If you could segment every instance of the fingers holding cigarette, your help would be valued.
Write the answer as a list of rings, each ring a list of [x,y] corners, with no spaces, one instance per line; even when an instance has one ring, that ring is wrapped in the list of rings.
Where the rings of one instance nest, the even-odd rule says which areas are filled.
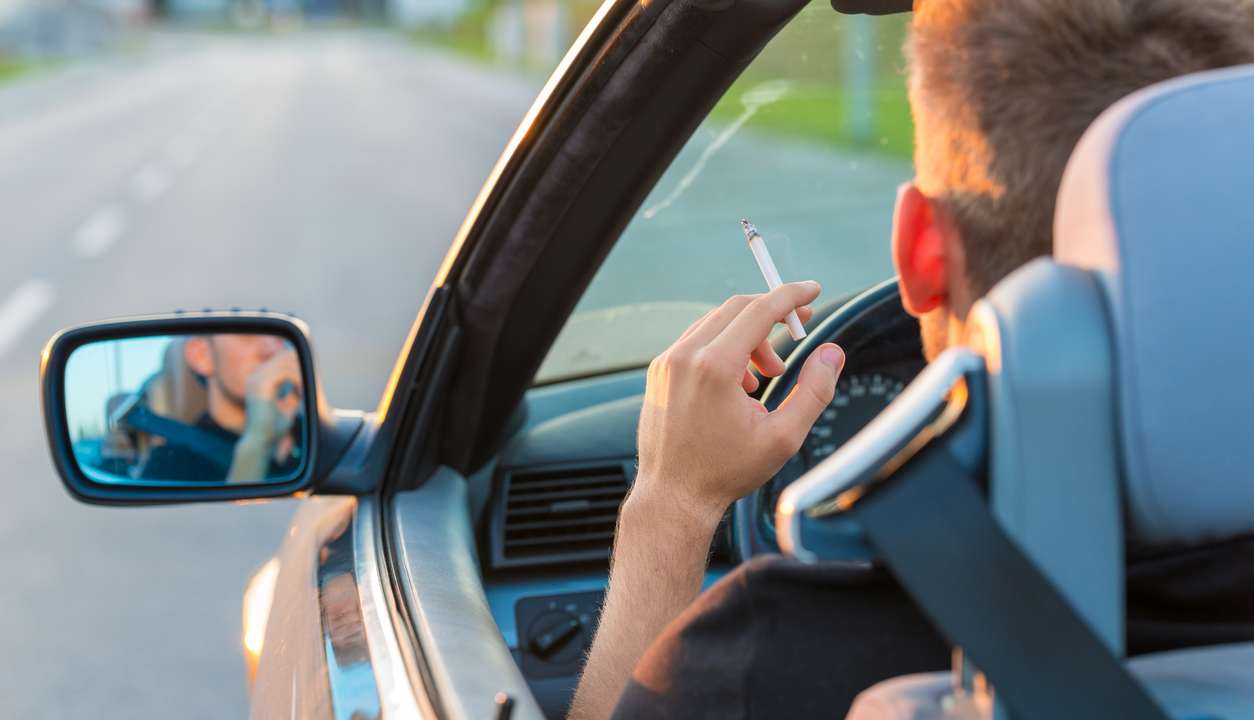
[[[780,274],[766,245],[764,239],[755,226],[746,219],[742,219],[740,223],[749,247],[762,274],[770,290],[774,290],[783,284]],[[790,310],[784,319],[793,340],[798,341],[806,337],[806,332],[803,326],[803,322],[795,311]]]
[[[776,377],[784,372],[784,364],[768,337],[761,342],[751,354],[750,358],[753,369],[760,375],[764,377]],[[803,324],[808,322],[813,317],[813,310],[809,305],[796,308],[796,313]],[[785,324],[782,317],[776,324]]]
[[[815,300],[821,292],[819,283],[812,281],[783,284],[765,294],[757,296],[742,306],[743,310],[735,315],[709,344],[714,349],[720,354],[748,356],[766,339],[774,326],[791,313]]]

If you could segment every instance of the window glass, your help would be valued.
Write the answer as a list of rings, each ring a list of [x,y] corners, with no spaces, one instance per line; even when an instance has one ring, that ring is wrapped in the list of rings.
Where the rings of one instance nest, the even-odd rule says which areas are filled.
[[[840,16],[824,0],[816,0],[782,31],[725,94],[652,191],[597,274],[538,373],[539,382],[646,365],[700,315],[732,294],[762,292],[766,285],[746,245],[739,223],[742,217],[752,220],[763,234],[784,280],[817,279],[825,289],[820,304],[892,276],[889,236],[896,187],[911,177],[912,133],[901,48],[909,16]]]

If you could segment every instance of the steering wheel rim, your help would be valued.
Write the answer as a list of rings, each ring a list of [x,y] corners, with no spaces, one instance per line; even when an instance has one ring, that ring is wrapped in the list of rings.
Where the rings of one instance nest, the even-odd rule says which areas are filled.
[[[761,402],[770,412],[780,405],[795,384],[805,359],[820,345],[839,337],[867,313],[889,302],[898,302],[900,297],[897,279],[893,277],[877,284],[852,298],[824,320],[796,346],[785,361],[785,370],[768,384],[762,396]],[[761,554],[780,552],[771,531],[760,526],[762,489],[757,489],[733,503],[732,513],[732,540],[739,560],[744,561]]]

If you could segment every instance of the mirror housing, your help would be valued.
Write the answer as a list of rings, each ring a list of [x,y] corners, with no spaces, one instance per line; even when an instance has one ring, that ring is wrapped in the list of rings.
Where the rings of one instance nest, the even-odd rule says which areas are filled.
[[[204,311],[108,320],[69,328],[54,335],[43,349],[40,368],[44,422],[53,462],[72,497],[89,504],[139,505],[218,501],[236,501],[292,496],[310,491],[319,477],[326,477],[362,426],[361,413],[336,413],[326,405],[314,371],[308,326],[301,320],[283,314],[258,311]],[[218,334],[276,336],[287,341],[299,360],[303,388],[304,426],[303,461],[298,472],[275,481],[244,484],[208,483],[157,482],[112,475],[103,483],[98,468],[86,473],[77,458],[71,436],[66,391],[66,372],[73,352],[91,343],[171,336],[201,336]]]

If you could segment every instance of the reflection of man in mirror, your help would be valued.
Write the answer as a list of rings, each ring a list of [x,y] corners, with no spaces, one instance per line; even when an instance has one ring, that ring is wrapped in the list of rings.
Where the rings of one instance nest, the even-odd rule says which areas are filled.
[[[256,482],[265,478],[286,475],[299,465],[293,430],[303,400],[299,359],[289,342],[279,337],[266,335],[218,334],[187,338],[183,344],[183,360],[189,370],[204,381],[206,392],[206,410],[193,425],[205,439],[194,448],[173,439],[151,453],[143,473],[146,477],[162,479],[225,480],[229,482]]]

